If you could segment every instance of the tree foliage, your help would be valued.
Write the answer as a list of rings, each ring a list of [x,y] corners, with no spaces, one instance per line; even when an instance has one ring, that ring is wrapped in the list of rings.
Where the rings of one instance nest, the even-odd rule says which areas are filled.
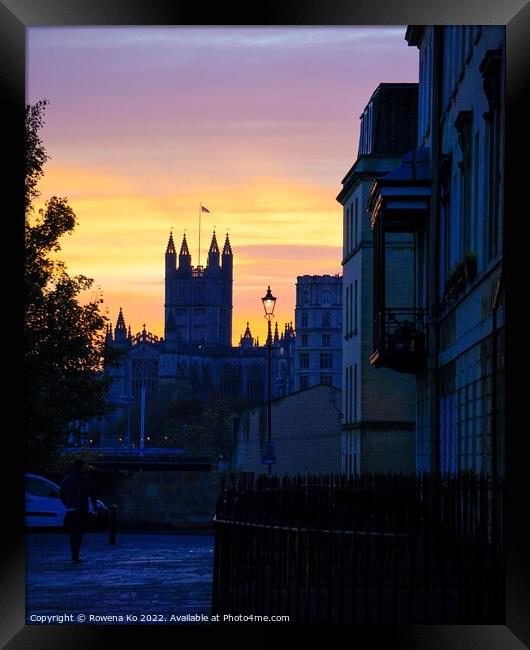
[[[230,399],[217,398],[201,408],[199,412],[195,412],[188,424],[183,424],[177,419],[168,419],[165,430],[168,441],[167,446],[183,447],[190,455],[210,455],[216,457],[221,455],[226,458],[230,458],[233,445],[233,435],[232,431],[234,411]]]
[[[155,392],[148,393],[146,403],[146,433],[149,437],[148,446],[166,448],[184,448],[189,455],[205,455],[215,457],[221,454],[228,459],[232,450],[233,428],[233,419],[237,411],[237,400],[217,395],[206,399],[195,394],[188,382],[183,381],[176,383],[162,383]],[[139,440],[140,409],[137,402],[131,410],[130,431],[132,440]],[[117,425],[118,430],[122,435],[126,426],[125,417]]]
[[[27,463],[32,470],[44,467],[52,460],[70,432],[75,429],[76,423],[104,413],[108,408],[106,401],[107,382],[102,371],[106,317],[101,312],[102,297],[96,292],[90,298],[86,298],[93,285],[93,280],[82,275],[69,276],[65,264],[55,256],[61,250],[60,239],[74,230],[77,219],[66,198],[53,196],[36,212],[34,202],[39,196],[38,184],[44,173],[43,168],[48,156],[39,134],[47,100],[26,106],[25,164],[25,359],[27,390]]]

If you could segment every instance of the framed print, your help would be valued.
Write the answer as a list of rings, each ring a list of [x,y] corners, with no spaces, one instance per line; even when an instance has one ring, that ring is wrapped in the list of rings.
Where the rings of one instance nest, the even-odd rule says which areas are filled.
[[[65,244],[67,267],[95,278],[109,311],[103,338],[118,360],[104,367],[116,416],[90,417],[66,443],[73,460],[80,451],[116,473],[103,497],[85,486],[93,514],[104,513],[113,559],[101,581],[110,591],[96,591],[97,562],[106,563],[107,546],[77,573],[61,559],[56,535],[27,530],[53,516],[70,532],[72,562],[78,562],[82,526],[68,497],[69,482],[25,462],[26,450],[16,407],[12,408],[7,495],[11,523],[4,569],[2,641],[7,648],[85,647],[125,638],[140,646],[159,636],[180,641],[282,633],[280,620],[271,628],[270,615],[287,613],[295,624],[347,624],[355,635],[403,648],[523,648],[530,640],[526,601],[524,534],[525,423],[525,319],[519,316],[524,238],[518,232],[524,214],[523,92],[527,85],[529,11],[522,0],[489,7],[453,2],[428,7],[420,2],[258,7],[253,14],[222,7],[204,14],[192,7],[131,3],[6,2],[2,6],[3,81],[10,111],[8,183],[13,215],[22,211],[21,177],[28,176],[22,107],[45,98],[47,83],[55,95],[41,136],[53,170],[41,198],[67,193],[85,239]],[[488,576],[468,570],[479,556],[488,558]],[[155,568],[170,597],[151,587]],[[28,519],[28,503],[49,500]],[[135,565],[137,581],[127,583],[126,564]],[[24,472],[26,481],[25,520],[20,507]],[[204,496],[204,505],[188,498],[192,490]],[[167,84],[170,59],[177,87]],[[413,531],[421,541],[397,543]],[[305,563],[304,572],[292,567],[293,556]],[[407,506],[413,474],[419,481]],[[391,577],[382,570],[395,562]]]

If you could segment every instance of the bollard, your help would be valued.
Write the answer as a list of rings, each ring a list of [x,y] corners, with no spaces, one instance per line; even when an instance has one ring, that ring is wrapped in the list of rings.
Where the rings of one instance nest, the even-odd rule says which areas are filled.
[[[108,544],[115,544],[116,542],[117,513],[117,505],[112,505],[108,507],[110,511],[109,530],[109,537]]]

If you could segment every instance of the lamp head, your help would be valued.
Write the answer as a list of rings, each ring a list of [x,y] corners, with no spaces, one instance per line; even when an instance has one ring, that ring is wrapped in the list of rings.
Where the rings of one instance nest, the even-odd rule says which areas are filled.
[[[266,295],[262,299],[263,305],[265,312],[265,316],[273,316],[276,301],[276,297],[273,296],[271,292],[270,285],[268,288]]]

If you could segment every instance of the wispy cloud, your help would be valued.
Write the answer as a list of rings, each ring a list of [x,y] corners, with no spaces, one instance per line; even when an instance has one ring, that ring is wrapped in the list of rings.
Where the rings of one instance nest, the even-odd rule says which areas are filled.
[[[259,317],[259,298],[269,281],[275,286],[279,322],[292,319],[296,275],[340,272],[342,211],[335,199],[341,187],[340,182],[356,158],[359,116],[378,83],[417,80],[417,51],[404,43],[405,27],[170,27],[32,27],[28,29],[27,100],[50,99],[42,135],[51,157],[41,187],[43,200],[53,194],[67,196],[80,222],[72,236],[64,239],[61,253],[72,273],[84,273],[101,285],[111,315],[122,305],[136,328],[146,321],[153,332],[163,334],[164,252],[170,227],[180,237],[186,228],[194,265],[198,256],[198,206],[200,200],[212,211],[202,219],[202,253],[214,226],[220,234],[229,228],[234,254],[234,322],[256,319],[256,334],[266,326]]]
[[[312,48],[323,45],[336,47],[351,45],[373,47],[375,42],[379,47],[388,40],[392,41],[400,35],[404,37],[405,27],[393,26],[372,27],[368,26],[336,27],[209,27],[83,27],[69,28],[29,27],[28,32],[31,45],[45,44],[49,47],[54,47],[71,50],[86,48],[94,49],[139,48],[162,48],[187,46],[198,52],[199,48],[248,49],[263,49],[271,53],[279,48],[283,50],[292,50],[304,47]]]

